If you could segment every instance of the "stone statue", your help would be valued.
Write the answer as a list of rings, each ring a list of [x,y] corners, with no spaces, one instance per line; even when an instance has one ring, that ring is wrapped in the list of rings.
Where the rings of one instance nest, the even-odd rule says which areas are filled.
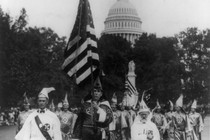
[[[133,60],[131,61],[130,61],[128,65],[129,71],[129,72],[134,73],[135,69],[135,64]]]

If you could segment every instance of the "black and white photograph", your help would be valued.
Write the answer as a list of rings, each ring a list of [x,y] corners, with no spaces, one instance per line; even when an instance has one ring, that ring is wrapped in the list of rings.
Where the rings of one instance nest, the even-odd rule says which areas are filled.
[[[210,140],[210,135],[210,4],[210,0],[0,0],[0,140]]]

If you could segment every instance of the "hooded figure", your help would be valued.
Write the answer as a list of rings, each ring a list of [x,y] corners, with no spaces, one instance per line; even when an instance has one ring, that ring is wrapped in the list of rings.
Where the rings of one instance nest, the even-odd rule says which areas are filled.
[[[58,117],[61,112],[62,106],[63,108],[62,102],[59,102],[57,105],[57,107],[55,113]]]
[[[112,121],[113,117],[111,108],[109,102],[104,98],[104,92],[103,94],[101,83],[99,78],[97,78],[93,88],[90,92],[87,99],[87,96],[84,100],[84,101],[81,112],[78,117],[75,127],[75,135],[77,138],[81,138],[87,140],[100,140],[105,138],[105,132],[104,128],[109,126],[109,125]]]
[[[197,107],[197,100],[194,100],[191,106],[191,108],[196,109]]]
[[[26,94],[26,91],[23,96],[24,98],[23,103],[24,107],[26,105],[30,106],[30,104]]]
[[[158,100],[157,101],[156,109],[157,109],[155,113],[154,112],[153,116],[151,120],[153,120],[151,121],[155,123],[159,131],[161,140],[163,140],[163,135],[165,132],[166,127],[167,123],[165,116],[162,114],[161,115],[160,109],[161,111],[161,107]]]
[[[50,87],[48,88],[43,88],[40,93],[39,92],[38,98],[47,98],[45,99],[49,100],[49,98],[48,94],[56,89],[54,87]]]
[[[194,100],[191,106],[191,110],[189,114],[190,127],[193,129],[198,139],[199,140],[201,140],[201,133],[203,130],[204,125],[202,117],[200,113],[196,112],[197,104],[197,100]]]
[[[32,111],[31,111],[29,107],[30,107],[30,104],[26,94],[26,91],[23,96],[24,100],[23,98],[23,102],[24,110],[21,112],[20,113],[18,116],[17,121],[17,128],[16,133],[18,133],[22,127],[25,122],[25,121]]]
[[[109,125],[109,140],[122,140],[121,135],[121,121],[120,123],[121,118],[120,120],[121,113],[120,111],[116,109],[117,103],[117,97],[115,93],[114,93],[112,98],[111,101],[111,106],[113,113],[113,119],[111,123]]]
[[[178,99],[177,99],[176,103],[176,107],[183,107],[183,95],[182,93]]]
[[[149,117],[150,113],[150,109],[147,106],[143,99],[144,98],[144,94],[143,93],[142,98],[140,104],[139,102],[140,108],[138,112],[138,115],[135,120],[131,128],[131,139],[134,140],[160,140],[160,137],[159,132],[155,124],[152,122],[151,121]]]
[[[77,117],[77,115],[73,113],[68,110],[69,107],[68,96],[69,95],[65,94],[65,97],[63,101],[63,111],[61,111],[61,114],[60,112],[59,117],[61,124],[62,139],[65,140],[70,140],[72,137],[74,127]]]
[[[169,107],[170,105],[169,109],[170,107],[170,111],[173,111],[174,107],[173,103],[171,103],[173,102],[169,100],[169,105],[170,103]]]
[[[49,106],[50,111],[55,112],[55,107],[53,99],[52,100]]]
[[[117,97],[115,93],[114,92],[111,102],[111,106],[112,106],[116,107],[117,103]]]
[[[173,140],[174,138],[174,127],[172,122],[172,118],[174,117],[173,105],[172,101],[169,100],[169,110],[165,115],[167,122],[166,128],[167,130],[167,134],[168,140]]]
[[[69,107],[68,96],[66,92],[65,97],[63,101],[63,108],[67,108],[68,110]]]
[[[22,128],[17,134],[15,137],[16,140],[43,140],[47,139],[58,140],[62,140],[60,128],[60,122],[58,118],[55,113],[51,112],[50,110],[46,108],[48,103],[49,98],[48,93],[49,93],[54,90],[56,90],[52,87],[48,88],[43,88],[41,92],[39,93],[38,98],[38,103],[39,109],[35,110],[29,115],[24,124]]]
[[[183,96],[182,93],[178,99],[177,98],[176,105],[176,112],[175,110],[173,118],[172,120],[175,130],[174,129],[175,133],[176,133],[180,135],[174,135],[177,136],[178,139],[183,140],[185,139],[185,135],[186,123],[186,114],[185,114],[182,112],[183,108],[182,110],[183,104]]]
[[[157,108],[157,109],[161,109],[161,107],[159,103],[158,98],[156,103],[157,105],[156,104]]]

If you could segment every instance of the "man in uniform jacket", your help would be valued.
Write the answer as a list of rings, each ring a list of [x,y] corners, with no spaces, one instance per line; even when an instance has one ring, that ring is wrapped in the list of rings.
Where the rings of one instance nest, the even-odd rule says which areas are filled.
[[[24,124],[22,128],[17,134],[15,137],[16,140],[62,140],[60,128],[60,122],[58,118],[55,113],[52,112],[48,109],[46,107],[48,103],[49,97],[48,98],[48,93],[54,90],[56,90],[52,87],[50,88],[43,88],[38,97],[38,104],[39,108],[35,110],[29,115]]]
[[[105,139],[105,128],[107,128],[112,120],[113,118],[112,111],[109,103],[105,98],[104,94],[102,93],[102,89],[100,84],[98,83],[94,85],[93,91],[90,92],[89,95],[88,94],[84,100],[84,101],[81,112],[78,116],[77,122],[76,122],[75,127],[75,131],[74,131],[76,139],[77,138],[79,138],[83,140],[100,140]]]

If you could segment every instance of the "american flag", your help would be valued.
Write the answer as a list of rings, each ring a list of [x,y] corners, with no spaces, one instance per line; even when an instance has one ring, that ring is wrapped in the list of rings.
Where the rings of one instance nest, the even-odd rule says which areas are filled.
[[[94,77],[98,76],[99,68],[99,57],[97,49],[97,41],[94,28],[93,20],[90,7],[88,0],[80,0],[76,19],[70,38],[64,53],[64,57],[65,59],[62,68],[68,75],[69,77],[74,78],[75,78],[76,82],[77,85],[89,78],[91,77],[91,73],[92,73]]]
[[[125,85],[125,90],[126,88],[129,92],[129,96],[134,95],[132,94],[137,95],[137,93],[138,95],[137,90],[133,84],[132,86],[132,84],[128,78],[126,78]]]

